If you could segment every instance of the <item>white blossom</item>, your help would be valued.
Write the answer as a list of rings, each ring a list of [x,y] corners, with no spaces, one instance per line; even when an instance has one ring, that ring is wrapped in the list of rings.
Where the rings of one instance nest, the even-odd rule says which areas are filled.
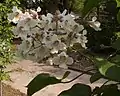
[[[44,39],[43,37],[42,44],[43,42],[46,46],[47,45],[48,48],[52,48],[53,41],[54,42],[58,40],[57,35],[50,33],[46,34],[48,33],[44,34]]]
[[[28,13],[30,12],[24,12],[26,13],[22,14],[19,21],[26,20],[27,19],[31,19],[32,18],[30,14]]]
[[[62,53],[58,54],[58,56],[53,58],[53,61],[54,65],[57,65],[61,68],[68,68],[67,64],[68,65],[71,65],[73,63],[73,59],[66,54],[65,52],[60,52]]]
[[[101,31],[103,29],[100,28],[100,24],[101,25],[99,21],[97,21],[97,17],[93,17],[92,20],[93,21],[88,21],[88,23],[90,26],[91,27],[97,31]]]
[[[58,41],[53,42],[52,47],[51,53],[53,54],[58,53],[59,50],[65,50],[67,46],[63,43],[62,42],[57,40]]]
[[[39,47],[34,49],[32,52],[35,53],[35,57],[39,60],[41,60],[50,55],[50,51],[49,48],[48,48],[45,46],[41,46]]]
[[[41,8],[39,6],[37,9],[37,12],[41,12]]]
[[[16,7],[18,6],[13,6],[12,10],[13,12],[14,13],[18,13],[16,12],[21,13],[23,12]]]
[[[16,7],[13,8],[13,13],[10,13],[8,16],[8,20],[17,24],[18,25],[14,28],[13,32],[16,37],[20,37],[22,39],[22,43],[21,44],[17,46],[19,52],[24,55],[26,59],[29,59],[34,61],[39,62],[46,58],[48,58],[47,63],[49,63],[51,65],[56,65],[62,68],[68,68],[68,64],[69,65],[73,64],[73,58],[69,57],[66,52],[68,48],[69,47],[73,46],[76,43],[80,43],[82,47],[86,49],[87,37],[86,38],[87,32],[87,30],[85,30],[84,26],[79,24],[74,21],[74,16],[73,18],[71,14],[67,14],[67,10],[65,9],[61,14],[59,10],[57,14],[59,20],[55,21],[56,17],[56,16],[50,13],[47,13],[47,15],[40,15],[40,18],[38,18],[38,13],[36,13],[41,11],[41,8],[39,7],[38,6],[37,11],[33,10],[27,11],[23,13]],[[92,24],[93,22],[97,22],[94,17],[93,20],[90,22],[88,23]]]
[[[9,21],[14,23],[17,24],[20,18],[23,14],[21,10],[20,10],[15,6],[13,6],[13,10],[12,8],[13,13],[9,13],[8,15],[8,19]]]

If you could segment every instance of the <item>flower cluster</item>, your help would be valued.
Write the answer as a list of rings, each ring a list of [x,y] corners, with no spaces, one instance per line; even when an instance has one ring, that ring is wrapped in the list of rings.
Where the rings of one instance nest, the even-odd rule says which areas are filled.
[[[84,26],[79,24],[75,22],[73,16],[72,18],[71,14],[67,14],[67,10],[64,10],[63,13],[60,13],[59,9],[58,11],[57,9],[55,14],[47,13],[47,15],[41,15],[40,13],[41,9],[39,6],[36,10],[26,10],[24,13],[16,7],[13,7],[13,13],[8,14],[8,19],[9,21],[17,24],[17,25],[13,30],[13,32],[16,37],[20,37],[22,39],[22,43],[17,47],[19,52],[20,53],[28,59],[39,62],[46,58],[50,61],[50,63],[54,65],[58,65],[60,67],[64,68],[68,67],[65,65],[70,65],[73,63],[73,59],[66,54],[67,49],[68,47],[72,47],[75,43],[80,43],[83,48],[87,48],[86,45],[87,41],[87,37],[86,36],[87,32],[84,28]]]

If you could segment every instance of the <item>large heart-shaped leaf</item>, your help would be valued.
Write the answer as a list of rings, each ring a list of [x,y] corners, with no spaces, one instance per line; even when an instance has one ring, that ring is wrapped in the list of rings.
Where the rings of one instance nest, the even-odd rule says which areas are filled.
[[[38,75],[25,87],[29,88],[27,90],[27,95],[30,96],[31,96],[36,92],[49,85],[56,84],[61,82],[62,81],[54,77],[49,75],[50,74],[44,73]]]
[[[106,77],[112,80],[119,81],[120,81],[120,74],[119,76],[120,72],[120,67],[118,66],[114,63],[112,63],[102,58],[96,58],[95,62],[96,62],[98,68],[100,73]]]
[[[103,77],[99,72],[97,72],[90,77],[90,82],[93,83]]]
[[[120,55],[118,55],[114,56],[112,59],[111,57],[111,62],[115,63],[116,65],[120,66]]]
[[[92,96],[116,96],[120,96],[120,90],[118,90],[118,86],[115,84],[108,84],[110,85],[105,85],[101,87],[95,87],[97,88],[93,89]],[[101,95],[101,94],[102,94],[103,95]]]
[[[94,7],[98,6],[98,4],[103,0],[86,0],[84,6],[84,7],[82,11],[82,15],[83,17],[87,15],[85,14],[88,14]]]
[[[112,47],[118,50],[120,50],[120,36],[112,45]]]
[[[62,92],[57,96],[90,96],[91,94],[91,87],[87,85],[78,83],[74,85],[73,84],[72,88],[71,88],[68,90]]]
[[[118,90],[118,86],[114,84],[112,84],[108,85],[103,86],[103,89],[102,87],[103,92],[102,96],[120,96],[120,90]]]

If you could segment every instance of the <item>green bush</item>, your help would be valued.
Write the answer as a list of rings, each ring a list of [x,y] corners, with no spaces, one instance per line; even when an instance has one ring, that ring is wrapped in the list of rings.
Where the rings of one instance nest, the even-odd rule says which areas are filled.
[[[13,47],[12,42],[13,37],[12,30],[12,25],[8,22],[7,18],[7,14],[10,12],[12,7],[19,4],[19,1],[17,0],[1,0],[0,3],[0,69],[6,67],[7,64],[11,63],[12,59],[13,59],[14,53],[12,49],[12,45]],[[0,72],[1,75],[3,76],[4,75],[5,76],[4,72],[3,72],[4,71]],[[4,74],[2,75],[2,74],[2,73]]]

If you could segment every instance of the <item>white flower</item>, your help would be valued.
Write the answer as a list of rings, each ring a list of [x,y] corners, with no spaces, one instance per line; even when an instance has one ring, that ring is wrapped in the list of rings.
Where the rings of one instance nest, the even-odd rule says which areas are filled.
[[[67,11],[66,9],[60,14],[57,15],[59,16],[57,17],[62,18],[66,15]],[[60,13],[60,12],[59,11],[59,13]]]
[[[32,19],[31,14],[30,16],[29,12],[24,12],[26,13],[22,14],[19,21],[27,19]]]
[[[71,16],[70,14],[66,15],[62,18],[62,20],[63,26],[65,31],[70,32],[72,32],[75,25],[77,25],[77,24]]]
[[[37,9],[37,12],[41,12],[41,8],[39,6]]]
[[[99,21],[95,21],[98,19],[95,17],[94,18],[93,16],[92,21],[88,21],[88,23],[90,26],[91,27],[97,31],[101,31],[103,29],[100,28],[100,24],[101,25]]]
[[[16,28],[13,30],[14,35],[19,36],[17,37],[21,37],[21,39],[26,40],[27,38],[28,33],[29,34],[32,34],[31,30],[31,28],[35,27],[38,23],[35,19],[33,19],[27,18],[27,19],[19,21]],[[30,33],[30,32],[31,32],[31,33]]]
[[[66,8],[61,15],[64,16],[65,16],[67,12]]]
[[[46,57],[50,55],[50,50],[45,46],[40,45],[42,46],[39,47],[34,49],[32,52],[35,53],[35,57],[39,60],[42,60]]]
[[[8,19],[9,21],[14,23],[17,24],[20,18],[23,14],[22,11],[21,11],[15,6],[13,6],[13,10],[12,8],[13,13],[8,14]]]
[[[44,43],[48,48],[52,48],[53,41],[54,42],[58,40],[58,39],[57,35],[51,33],[51,32],[47,34],[46,32],[44,35],[44,37],[42,43]]]
[[[53,61],[52,58],[50,58],[45,62],[49,65],[53,65]]]
[[[76,24],[74,27],[73,31],[76,31],[73,33],[78,33],[82,31],[83,31],[84,27],[83,25]]]
[[[65,50],[67,46],[62,42],[57,40],[58,41],[53,42],[52,47],[51,53],[53,54],[58,53],[59,50]]]
[[[27,18],[28,19],[22,20],[18,22],[17,27],[16,27],[16,32],[19,34],[20,37],[20,34],[23,34],[24,35],[26,34],[27,35],[27,34],[30,34],[34,32],[31,32],[32,28],[34,28],[38,24],[38,21],[36,19],[30,19],[30,18]],[[31,33],[30,32],[31,32]],[[23,33],[24,33],[24,34]],[[24,37],[24,36],[23,37]]]
[[[82,47],[86,49],[87,48],[86,45],[87,41],[88,43],[87,37],[82,34],[79,34],[77,40],[77,42],[81,44]]]
[[[18,6],[13,6],[12,10],[14,14],[15,13],[21,13],[23,12],[16,7]]]
[[[65,68],[65,69],[69,67],[66,65],[70,65],[73,64],[73,59],[66,54],[65,52],[60,52],[62,53],[58,54],[58,56],[53,58],[53,61],[54,65],[57,65],[61,68]]]
[[[32,0],[34,2],[37,0]]]
[[[30,14],[33,19],[38,19],[38,15],[36,11],[30,9]]]
[[[43,60],[47,57],[51,57],[49,58],[47,58],[49,62],[50,65],[57,65],[62,68],[66,68],[73,63],[73,59],[66,54],[67,48],[72,46],[69,45],[73,45],[76,43],[80,43],[82,47],[86,48],[87,38],[85,35],[87,34],[87,31],[85,30],[83,25],[80,25],[74,21],[74,19],[71,14],[67,14],[66,16],[67,10],[64,10],[62,14],[58,10],[58,14],[57,11],[55,16],[53,15],[54,14],[49,13],[46,15],[41,15],[41,18],[38,18],[38,13],[36,13],[41,11],[41,9],[39,6],[36,11],[32,10],[26,11],[25,13],[21,13],[17,7],[14,7],[13,9],[13,13],[9,14],[9,20],[11,20],[13,22],[17,23],[17,25],[15,28],[13,32],[15,36],[22,37],[20,38],[24,41],[21,42],[23,43],[18,46],[18,50],[27,58],[38,62]],[[56,27],[56,17],[54,16],[58,17],[57,25],[58,24]],[[96,20],[92,20],[92,22],[96,22]],[[18,18],[15,17],[19,16],[18,17]],[[93,19],[95,19],[94,17]],[[56,28],[57,27],[57,31]]]
[[[86,48],[86,44],[88,41],[86,36],[85,36],[87,33],[86,29],[85,31],[84,29],[82,35],[81,33],[77,33],[75,38],[72,39],[71,42],[70,46],[72,46],[76,43],[80,43],[82,47],[86,49],[87,47]]]
[[[51,23],[53,19],[53,15],[51,13],[47,13],[47,16],[43,15],[41,16],[43,21],[44,21],[49,24]]]
[[[34,19],[28,19],[27,23],[26,21],[26,26],[30,26],[28,27],[33,28],[38,24],[38,20]]]
[[[83,35],[87,35],[87,30],[83,30]]]
[[[8,19],[9,21],[14,23],[17,24],[22,15],[22,13],[12,13],[8,14]]]
[[[78,15],[73,12],[70,13],[70,14],[73,18],[74,19],[80,18],[79,17],[79,15]]]
[[[29,50],[31,46],[29,42],[25,40],[24,39],[20,45],[17,45],[18,50],[24,54],[25,56],[26,52],[28,52],[28,50]]]

